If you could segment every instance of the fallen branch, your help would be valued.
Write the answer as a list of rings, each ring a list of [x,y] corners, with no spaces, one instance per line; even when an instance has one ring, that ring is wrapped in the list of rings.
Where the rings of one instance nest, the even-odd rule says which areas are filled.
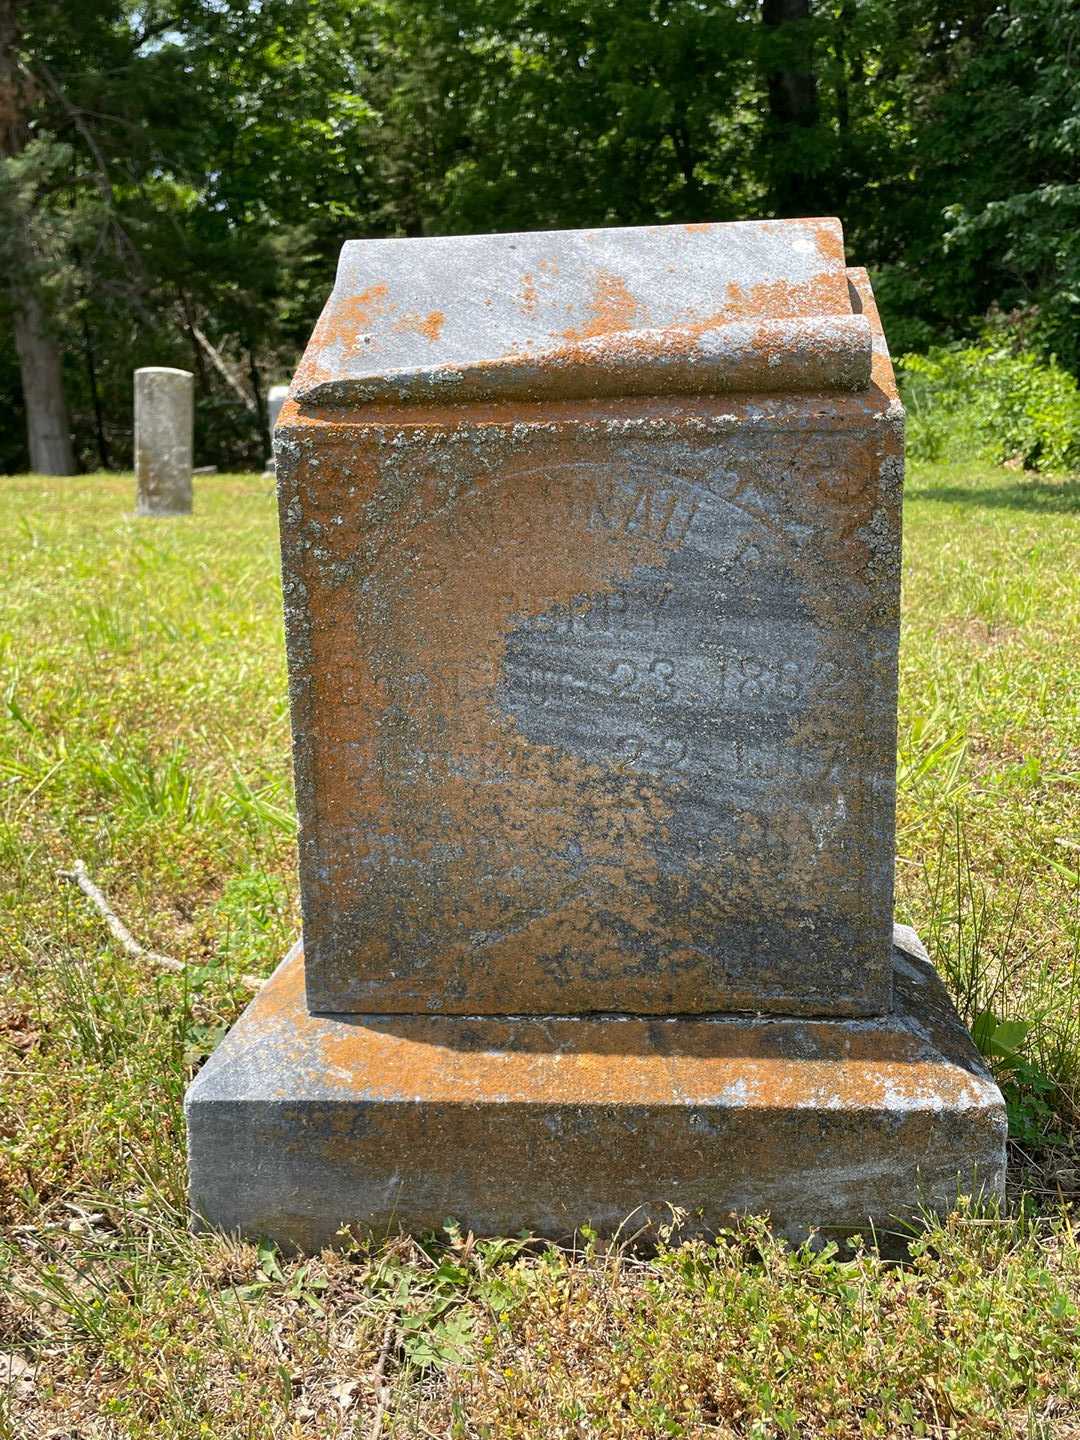
[[[192,336],[209,358],[211,363],[250,413],[257,413],[257,403],[247,391],[229,367],[222,355],[195,321],[188,316],[184,316],[183,321]]]
[[[128,955],[174,973],[184,973],[188,967],[185,963],[174,958],[148,949],[138,942],[112,908],[104,894],[91,879],[83,862],[76,859],[74,869],[58,871],[59,877],[75,884],[93,904],[102,916],[111,934]],[[250,990],[258,990],[263,982],[257,977],[245,974],[235,977]]]
[[[390,1399],[391,1389],[385,1378],[386,1367],[397,1335],[397,1316],[395,1312],[387,1322],[380,1352],[374,1374],[377,1397],[377,1404],[369,1434],[369,1440],[379,1440],[383,1421]]]

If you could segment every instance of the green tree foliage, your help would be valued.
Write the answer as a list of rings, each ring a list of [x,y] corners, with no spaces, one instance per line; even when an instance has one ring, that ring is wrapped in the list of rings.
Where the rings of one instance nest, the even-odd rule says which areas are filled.
[[[931,462],[970,460],[978,456],[994,463],[1009,462],[1033,469],[1063,472],[1080,470],[1080,389],[1074,376],[1055,363],[1043,364],[1032,352],[1015,350],[988,338],[978,345],[934,347],[927,354],[900,356],[898,367],[908,416],[907,441],[909,455]]]
[[[988,311],[1016,312],[1021,338],[1045,356],[1055,354],[1076,374],[1080,369],[1080,8],[1071,0],[979,0],[963,6],[927,6],[920,0],[903,0],[895,15],[916,46],[905,75],[908,172],[897,166],[878,232],[887,248],[874,252],[886,266],[881,298],[895,318],[894,348],[923,348],[930,340],[974,333]]]
[[[25,467],[21,393],[12,332],[15,299],[33,284],[63,352],[63,382],[81,466],[130,463],[132,369],[139,364],[179,364],[197,373],[197,457],[225,465],[259,464],[265,452],[265,388],[288,377],[328,290],[340,243],[350,237],[818,213],[842,216],[854,258],[871,266],[896,350],[973,337],[992,310],[1013,316],[1022,346],[1080,372],[1080,85],[1080,7],[1064,0],[644,0],[94,0],[0,0],[14,26],[13,65],[0,69],[0,115],[17,108],[20,140],[0,153],[0,254],[12,286],[0,292],[0,389],[10,423],[0,431],[0,469]]]

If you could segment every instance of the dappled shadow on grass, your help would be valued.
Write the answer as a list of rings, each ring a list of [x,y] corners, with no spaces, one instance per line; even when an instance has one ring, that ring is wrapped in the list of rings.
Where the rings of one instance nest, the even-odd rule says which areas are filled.
[[[908,498],[991,508],[1004,508],[1049,513],[1080,513],[1080,479],[1057,481],[1021,479],[1011,483],[988,485],[929,485],[910,489]]]

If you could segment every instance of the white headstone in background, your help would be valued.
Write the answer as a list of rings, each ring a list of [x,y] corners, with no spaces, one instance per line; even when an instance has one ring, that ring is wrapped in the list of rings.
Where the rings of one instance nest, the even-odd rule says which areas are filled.
[[[190,513],[192,509],[193,375],[187,371],[168,367],[142,367],[134,373],[134,443],[137,486],[137,515],[162,516]]]
[[[273,435],[278,416],[289,392],[289,385],[275,385],[269,389],[267,397],[268,431],[270,442],[270,452],[269,469],[274,470],[273,445]]]

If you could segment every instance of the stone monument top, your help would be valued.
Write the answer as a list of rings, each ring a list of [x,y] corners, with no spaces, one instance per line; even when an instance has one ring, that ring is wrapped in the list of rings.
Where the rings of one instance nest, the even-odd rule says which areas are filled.
[[[870,329],[866,318],[852,312],[839,221],[818,219],[348,242],[342,249],[336,284],[292,384],[293,398],[310,405],[495,398],[501,395],[558,396],[696,391],[864,388],[869,379]]]

